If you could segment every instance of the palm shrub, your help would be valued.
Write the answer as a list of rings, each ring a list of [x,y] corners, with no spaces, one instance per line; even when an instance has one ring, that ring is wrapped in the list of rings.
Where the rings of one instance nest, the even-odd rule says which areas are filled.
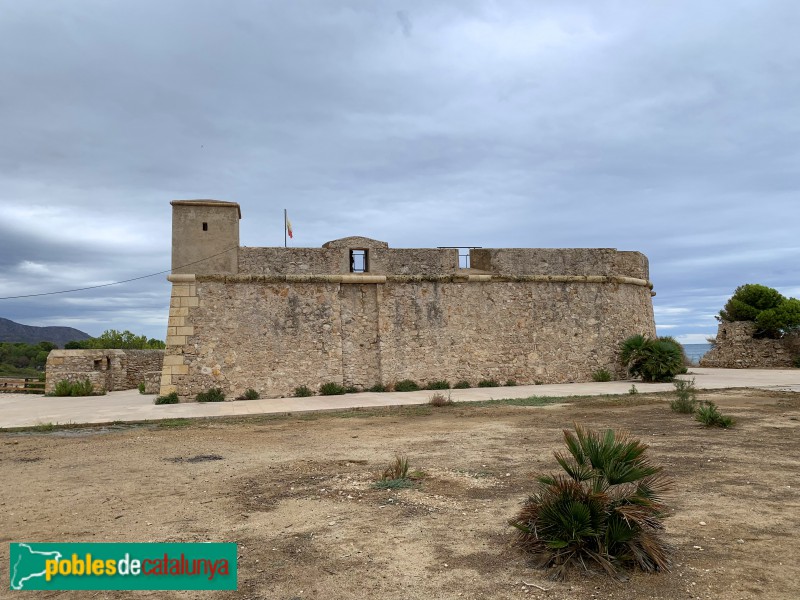
[[[640,335],[635,335],[626,339],[621,346],[620,360],[631,377],[640,376],[644,382],[652,382],[671,381],[675,375],[685,371],[682,346],[671,338],[650,339]]]
[[[478,386],[479,387],[483,388],[494,387],[499,387],[499,383],[496,380],[492,379],[486,379],[479,381]]]
[[[471,387],[469,382],[465,380],[462,380],[457,382],[457,383],[453,385],[453,389],[467,389]]]
[[[550,578],[563,579],[570,566],[579,566],[588,571],[591,564],[601,567],[608,575],[619,576],[622,569],[636,567],[648,572],[670,569],[669,548],[660,535],[666,508],[661,498],[672,482],[662,474],[662,467],[652,465],[644,455],[648,446],[624,433],[591,431],[577,424],[574,433],[563,430],[568,453],[555,452],[555,458],[565,473],[537,477],[538,488],[524,503],[520,513],[509,522],[519,531],[515,543],[535,556],[540,567],[551,569]]]
[[[309,397],[314,395],[314,393],[311,389],[304,385],[296,387],[294,391],[294,397]]]
[[[734,423],[733,419],[720,413],[715,403],[706,400],[697,410],[696,419],[707,427],[717,426],[715,427],[727,428],[731,427]]]
[[[612,375],[610,371],[606,369],[602,368],[597,370],[592,373],[592,380],[595,382],[608,382],[612,380]]]

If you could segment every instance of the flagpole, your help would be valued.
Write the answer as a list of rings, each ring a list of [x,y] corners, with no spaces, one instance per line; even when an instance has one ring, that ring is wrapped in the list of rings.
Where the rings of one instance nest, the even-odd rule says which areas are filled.
[[[286,249],[287,245],[287,209],[284,209],[284,246]]]

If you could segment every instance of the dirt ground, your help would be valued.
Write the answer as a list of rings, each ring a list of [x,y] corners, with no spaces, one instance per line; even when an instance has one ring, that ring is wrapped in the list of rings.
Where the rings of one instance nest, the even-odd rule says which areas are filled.
[[[8,541],[236,542],[240,545],[238,592],[30,592],[37,597],[80,598],[299,598],[470,599],[498,598],[587,599],[763,598],[772,600],[800,598],[800,419],[800,394],[736,390],[702,394],[738,421],[732,430],[705,429],[688,416],[671,413],[666,395],[576,400],[568,405],[423,407],[230,420],[178,421],[146,426],[0,434],[0,537],[0,597],[19,597],[8,589]],[[511,545],[514,535],[507,523],[532,488],[532,475],[556,470],[552,452],[563,448],[561,430],[577,422],[596,428],[625,428],[651,445],[649,453],[676,480],[669,504],[675,512],[665,521],[667,540],[675,547],[672,572],[652,575],[636,573],[625,583],[572,571],[565,582],[551,582]],[[391,491],[373,489],[373,480],[397,453],[409,456],[411,468],[427,474],[415,488]]]

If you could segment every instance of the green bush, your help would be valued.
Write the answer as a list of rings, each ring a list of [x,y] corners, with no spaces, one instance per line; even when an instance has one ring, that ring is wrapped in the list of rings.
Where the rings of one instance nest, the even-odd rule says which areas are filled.
[[[398,382],[394,385],[394,391],[399,392],[407,392],[418,391],[420,388],[418,384],[414,381],[409,379],[405,379]]]
[[[55,385],[52,394],[54,396],[64,397],[69,396],[76,397],[98,395],[105,395],[105,391],[101,394],[96,394],[92,383],[87,379],[75,381],[64,380],[58,381]]]
[[[159,396],[154,400],[154,404],[158,405],[171,404],[175,404],[179,403],[179,398],[176,392],[172,392],[163,396]]]
[[[478,386],[480,388],[482,388],[499,387],[499,383],[496,380],[492,379],[486,379],[479,381]]]
[[[628,394],[631,395],[635,395],[639,393],[638,390],[634,384],[632,384],[628,391]]]
[[[696,419],[708,427],[717,426],[715,427],[727,428],[731,427],[734,423],[733,419],[720,413],[716,405],[713,402],[707,401],[697,409],[696,415]]]
[[[506,387],[512,387],[517,386],[517,384],[516,380],[510,379],[508,379],[505,384]]]
[[[673,382],[676,392],[677,398],[670,403],[671,411],[687,414],[691,414],[695,412],[697,405],[695,382],[693,378],[692,380],[677,380]]]
[[[606,369],[598,369],[592,373],[592,380],[595,382],[608,382],[612,380],[612,375],[610,371]]]
[[[59,380],[55,385],[52,394],[54,396],[64,397],[72,395],[72,382],[65,380]]]
[[[345,388],[341,385],[334,382],[328,382],[320,386],[320,395],[341,395],[345,394]]]
[[[261,398],[259,392],[252,388],[248,388],[245,392],[244,395],[244,399],[249,400],[253,400]]]
[[[378,393],[386,392],[388,388],[384,385],[380,383],[377,383],[371,387],[368,391]]]
[[[471,387],[469,382],[465,380],[461,380],[456,383],[453,387],[453,389],[467,389]]]
[[[201,392],[197,394],[196,398],[196,402],[204,403],[209,402],[223,402],[225,399],[225,395],[221,388],[211,388],[205,392]]]
[[[314,395],[314,393],[311,389],[304,385],[296,388],[295,387],[294,394],[295,397],[309,397]]]
[[[640,335],[635,335],[626,339],[621,346],[620,360],[631,377],[640,376],[644,382],[656,382],[671,381],[676,375],[685,371],[682,346],[671,338],[653,340]]]
[[[554,457],[565,473],[539,477],[536,489],[510,524],[518,529],[517,545],[535,556],[539,566],[552,568],[550,575],[552,579],[563,579],[569,567],[581,567],[586,571],[593,563],[609,574],[618,575],[622,568],[638,567],[645,571],[668,570],[670,563],[668,546],[660,539],[661,521],[667,512],[660,496],[668,490],[670,482],[663,476],[661,467],[653,466],[644,455],[647,445],[611,430],[595,432],[576,425],[575,434],[565,430],[564,436],[569,454],[556,452]]]
[[[793,361],[793,366],[796,368],[800,368],[800,354],[796,356],[795,357]]]
[[[438,381],[429,382],[426,387],[427,390],[439,390],[450,389],[450,385],[449,381],[443,380]]]
[[[140,382],[137,387],[140,394],[145,394],[145,384],[144,382]]]

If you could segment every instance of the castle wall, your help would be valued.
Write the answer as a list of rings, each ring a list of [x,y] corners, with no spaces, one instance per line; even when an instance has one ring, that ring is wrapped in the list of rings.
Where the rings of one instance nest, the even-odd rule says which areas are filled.
[[[781,339],[754,339],[755,324],[751,322],[738,321],[736,322],[720,322],[714,348],[704,355],[700,362],[700,367],[733,368],[791,368],[796,356],[800,356],[800,334],[791,335]]]
[[[513,275],[567,276],[571,275],[600,276],[623,276],[644,279],[648,278],[649,269],[647,258],[639,252],[621,252],[614,249],[598,248],[577,248],[561,249],[539,248],[509,248],[505,249],[471,249],[470,254],[470,263],[472,268],[495,273]]]
[[[481,379],[514,380],[520,383],[586,381],[599,368],[615,370],[619,344],[631,334],[655,335],[647,259],[640,253],[604,249],[471,249],[471,269],[459,269],[457,248],[390,248],[386,242],[358,236],[333,240],[318,248],[238,248],[239,204],[209,200],[173,201],[173,274],[166,351],[160,383],[160,394],[176,391],[184,402],[212,387],[221,387],[230,399],[253,387],[263,396],[287,396],[303,385],[316,389],[326,381],[363,388],[410,378],[424,384],[435,380],[468,381],[475,386]],[[224,250],[236,246],[235,260]]]
[[[294,248],[272,247],[258,248],[244,247],[239,250],[238,274],[269,275],[301,275],[350,273],[349,248]],[[458,254],[456,249],[392,249],[377,247],[369,249],[369,273],[375,275],[399,274],[406,275],[423,273],[428,276],[452,273],[458,266]]]
[[[420,277],[386,276],[377,283],[349,283],[340,276],[319,276],[308,281],[242,275],[225,277],[208,275],[173,285],[173,306],[184,314],[168,349],[161,394],[175,389],[184,401],[211,387],[222,387],[230,399],[252,386],[264,396],[287,396],[302,384],[314,389],[328,381],[365,388],[378,383],[389,384],[408,378],[423,383],[447,378],[451,383],[464,379],[475,385],[480,379],[514,380],[518,383],[588,381],[594,369],[615,369],[619,342],[636,333],[655,336],[650,290],[646,283],[616,283],[607,278],[565,277],[563,281],[493,279],[471,280],[467,277]]]

